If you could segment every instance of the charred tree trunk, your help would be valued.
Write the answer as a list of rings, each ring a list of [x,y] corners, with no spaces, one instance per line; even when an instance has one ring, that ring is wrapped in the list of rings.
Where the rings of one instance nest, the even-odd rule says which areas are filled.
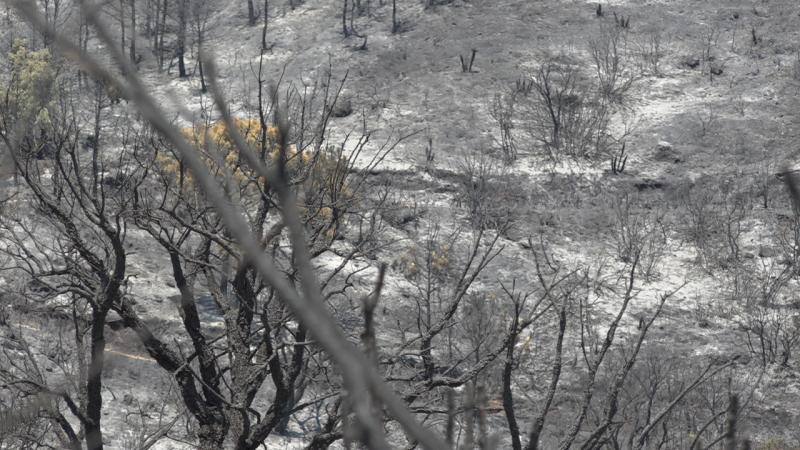
[[[187,78],[185,62],[186,25],[186,0],[182,0],[178,5],[178,35],[176,53],[178,64],[179,78]]]
[[[157,47],[159,65],[159,69],[163,71],[164,61],[164,36],[166,28],[166,22],[168,7],[168,0],[163,0],[161,8],[161,17],[160,32],[158,32],[156,37],[158,42]]]
[[[101,424],[102,410],[102,375],[103,371],[105,342],[104,335],[104,329],[107,310],[103,309],[96,309],[92,315],[91,340],[91,353],[87,376],[86,431],[85,440],[88,450],[103,450],[103,444]]]
[[[343,0],[342,21],[343,33],[345,37],[349,37],[350,33],[348,28],[347,25],[347,16],[348,4],[348,0]]]
[[[131,27],[130,34],[131,32],[129,48],[131,62],[135,67],[137,62],[136,47],[136,0],[129,0],[130,9],[131,15]]]
[[[120,34],[121,32],[120,39],[121,39],[120,44],[120,48],[123,54],[126,52],[125,46],[125,18],[124,14],[125,6],[124,0],[120,0],[119,5],[119,14]]]
[[[548,414],[554,398],[558,385],[562,368],[563,340],[566,327],[566,310],[562,308],[559,314],[558,334],[555,351],[555,357],[552,368],[550,384],[542,410],[534,421],[529,440],[526,450],[537,450],[539,445],[540,436],[544,426],[545,420]]]
[[[266,39],[268,23],[269,0],[264,0],[263,15],[263,24],[261,38],[261,48],[262,54],[267,48],[267,43]]]
[[[153,14],[152,16],[153,0],[147,0],[145,7],[145,36],[149,38],[152,36],[153,28]],[[155,15],[158,17],[158,14]]]
[[[503,405],[504,411],[508,424],[509,433],[511,438],[513,450],[522,450],[519,428],[516,418],[513,400],[511,385],[512,379],[511,379],[514,368],[515,362],[514,352],[518,336],[519,311],[516,311],[512,326],[511,342],[506,351],[506,360],[504,366],[502,377],[503,395]]]
[[[392,33],[396,33],[398,30],[398,26],[396,14],[397,10],[396,4],[396,0],[392,0]]]
[[[248,14],[248,25],[253,27],[256,23],[257,18],[255,13],[255,9],[253,0],[247,0]]]

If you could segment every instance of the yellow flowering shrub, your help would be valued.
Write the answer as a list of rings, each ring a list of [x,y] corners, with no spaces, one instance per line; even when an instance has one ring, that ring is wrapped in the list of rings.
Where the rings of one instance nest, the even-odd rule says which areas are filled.
[[[221,120],[208,125],[183,128],[181,131],[185,138],[199,151],[212,175],[223,176],[226,172],[233,177],[234,182],[241,183],[255,180],[255,174],[240,157],[238,150],[231,135],[228,131],[227,125]],[[237,131],[256,152],[260,148],[261,130],[260,120],[254,119],[245,119],[237,118],[233,120]],[[156,161],[162,172],[174,180],[180,175],[181,165],[175,155],[162,153],[158,156]],[[287,158],[288,168],[290,173],[309,163],[311,159],[310,154],[304,153],[299,155],[295,146],[289,146]],[[278,136],[278,129],[271,125],[267,130],[267,146],[271,161],[276,162],[279,156],[279,150],[276,144]],[[195,181],[190,171],[184,170],[183,176],[184,188],[193,187]]]
[[[340,154],[330,149],[313,156],[312,152],[301,152],[293,145],[289,145],[286,154],[286,172],[296,187],[300,211],[307,223],[314,228],[323,228],[325,238],[333,239],[337,231],[335,226],[325,228],[325,224],[338,223],[343,209],[352,204],[354,195],[345,183],[348,170],[348,160]],[[212,175],[219,177],[230,176],[240,189],[238,195],[247,197],[251,194],[256,195],[255,182],[262,186],[266,180],[256,175],[241,158],[226,124],[221,120],[207,125],[185,128],[181,130],[185,138],[199,151]],[[157,156],[156,163],[163,175],[173,183],[177,184],[182,176],[181,190],[196,190],[194,178],[189,170],[181,167],[180,162],[173,153],[162,153]],[[259,119],[237,118],[233,121],[237,131],[256,153],[261,150],[262,128]],[[267,164],[275,164],[280,156],[279,147],[279,129],[270,125],[266,131]]]
[[[794,450],[800,448],[795,445],[792,445],[779,438],[769,438],[767,441],[757,447],[760,450]]]
[[[451,265],[450,247],[446,245],[435,244],[428,255],[423,254],[421,255],[416,247],[411,247],[391,263],[393,268],[402,272],[407,279],[416,279],[421,273],[421,271],[429,271],[429,275],[438,278],[445,277],[450,269]],[[429,269],[425,268],[429,265]]]
[[[449,256],[449,246],[445,245],[433,250],[430,255],[431,259],[431,267],[434,272],[439,273],[444,272],[448,268],[450,263]]]
[[[419,274],[420,270],[416,260],[416,250],[413,246],[392,261],[391,267],[396,270],[400,271],[404,277],[410,280],[416,279]]]

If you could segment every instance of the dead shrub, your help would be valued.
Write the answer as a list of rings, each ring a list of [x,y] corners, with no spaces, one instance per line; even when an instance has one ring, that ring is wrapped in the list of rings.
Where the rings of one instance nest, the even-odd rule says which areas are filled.
[[[468,156],[460,164],[459,191],[455,199],[457,206],[466,206],[473,226],[479,229],[489,229],[506,230],[514,221],[520,207],[526,200],[509,178],[502,168],[484,154],[476,156]]]
[[[600,93],[610,104],[619,107],[623,107],[629,102],[628,93],[636,80],[637,76],[629,62],[628,35],[627,28],[619,27],[601,26],[599,33],[588,44],[590,54],[592,59]]]
[[[540,66],[530,77],[532,88],[530,95],[519,98],[520,120],[529,136],[552,162],[560,162],[563,158],[580,159],[592,159],[606,154],[610,141],[610,137],[607,130],[610,116],[610,108],[605,96],[601,95],[594,83],[583,76],[577,66],[568,62],[564,63],[552,58]]]
[[[740,238],[745,230],[745,225],[752,209],[750,193],[743,189],[736,180],[730,179],[720,181],[710,176],[703,176],[689,186],[679,189],[678,194],[685,226],[684,231],[689,241],[696,247],[699,260],[709,268],[715,265],[726,267],[740,259]]]
[[[614,239],[617,256],[623,261],[627,263],[638,260],[638,272],[646,281],[650,281],[657,275],[657,268],[667,250],[668,238],[668,228],[666,224],[666,210],[654,204],[648,203],[636,194],[625,193],[613,199],[609,208],[613,210],[614,218]]]

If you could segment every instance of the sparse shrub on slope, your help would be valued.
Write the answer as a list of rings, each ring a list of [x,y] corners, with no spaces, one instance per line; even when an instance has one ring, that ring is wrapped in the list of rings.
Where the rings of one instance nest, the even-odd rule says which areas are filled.
[[[759,305],[753,305],[745,310],[739,324],[746,334],[746,344],[751,353],[759,359],[763,365],[772,364],[777,364],[784,367],[788,367],[796,362],[796,352],[800,342],[800,315],[791,308],[772,307]]]
[[[625,193],[612,200],[610,208],[613,212],[615,221],[614,238],[617,256],[624,262],[629,263],[638,258],[639,262],[637,269],[642,277],[647,281],[658,275],[656,270],[661,260],[667,251],[668,233],[665,208],[661,208],[656,204],[648,204],[635,195]]]
[[[642,75],[650,75],[660,77],[662,76],[661,64],[663,59],[667,54],[670,43],[670,36],[664,33],[657,27],[648,30],[635,41],[636,51],[640,57],[639,70]]]
[[[503,231],[513,224],[519,213],[519,208],[526,203],[526,199],[501,167],[484,154],[477,156],[466,156],[460,165],[460,190],[456,195],[456,204],[467,208],[473,226],[480,229],[495,229]]]
[[[564,63],[551,59],[542,64],[530,77],[529,81],[532,86],[530,95],[520,97],[518,102],[519,118],[532,141],[551,161],[558,162],[565,158],[580,159],[590,159],[606,154],[610,138],[607,130],[611,112],[610,106],[604,96],[599,93],[592,81],[585,78],[577,66],[568,62]]]
[[[615,175],[621,174],[624,172],[628,158],[628,156],[625,152],[625,142],[623,141],[618,154],[611,157],[610,164],[611,173]]]
[[[720,181],[715,177],[702,177],[690,185],[680,188],[678,194],[685,227],[684,232],[697,251],[699,260],[709,268],[716,264],[726,267],[737,261],[741,257],[740,240],[752,210],[752,201],[749,192],[733,179]]]
[[[609,132],[609,123],[614,113],[626,109],[630,102],[629,93],[639,76],[632,66],[626,27],[600,25],[599,31],[588,43],[591,65],[590,69],[584,69],[584,63],[568,56],[546,56],[542,63],[530,74],[517,80],[508,93],[496,94],[490,105],[490,113],[500,128],[500,147],[506,162],[512,162],[517,158],[518,146],[512,130],[517,127],[526,131],[534,153],[542,153],[554,163],[567,159],[578,160],[589,160],[606,155],[613,140]],[[655,52],[660,52],[660,39],[655,45]],[[657,69],[658,61],[648,63]]]
[[[495,94],[490,109],[490,113],[493,119],[497,122],[500,133],[500,149],[505,162],[510,163],[514,162],[517,158],[517,147],[513,133],[514,123],[514,108],[519,89],[525,90],[528,84],[521,86],[517,85],[517,89],[505,94]],[[523,79],[523,83],[527,83]]]
[[[598,34],[590,41],[588,45],[600,93],[611,104],[617,106],[625,106],[629,101],[628,94],[638,77],[630,63],[630,54],[627,27],[618,27],[601,26]]]
[[[744,345],[763,365],[774,364],[787,367],[793,364],[796,359],[795,355],[800,344],[800,314],[797,309],[798,301],[790,287],[793,271],[791,267],[782,265],[773,260],[760,259],[736,267],[730,276],[729,293],[732,309],[740,329],[744,334]]]

